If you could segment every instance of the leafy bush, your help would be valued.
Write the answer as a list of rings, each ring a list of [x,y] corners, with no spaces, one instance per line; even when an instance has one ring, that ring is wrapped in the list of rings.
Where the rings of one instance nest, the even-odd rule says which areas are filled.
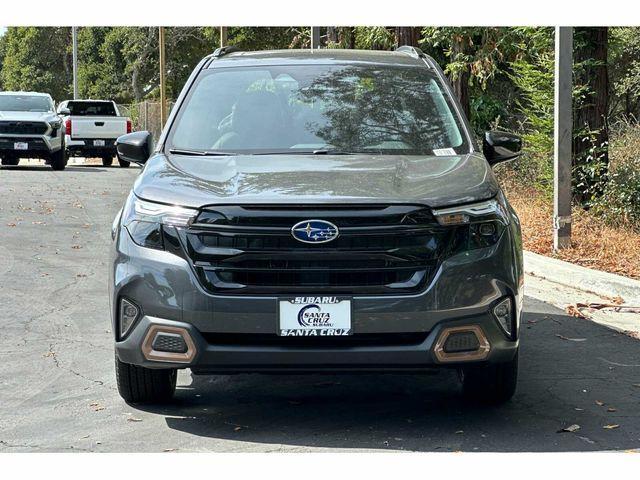
[[[592,210],[611,224],[617,226],[629,226],[640,233],[640,124],[625,121],[618,124],[611,129],[611,138],[609,179],[602,196],[592,201]]]
[[[509,76],[521,93],[520,99],[516,101],[519,112],[523,118],[519,129],[525,145],[525,152],[522,158],[513,164],[513,169],[516,177],[545,191],[549,191],[552,186],[553,172],[553,154],[554,146],[553,141],[554,119],[553,111],[554,99],[554,67],[553,52],[548,51],[533,55],[531,60],[518,59],[510,64],[513,73]]]

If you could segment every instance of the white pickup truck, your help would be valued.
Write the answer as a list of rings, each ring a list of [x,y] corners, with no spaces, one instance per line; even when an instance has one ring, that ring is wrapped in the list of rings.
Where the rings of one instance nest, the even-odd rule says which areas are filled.
[[[121,116],[115,102],[106,100],[67,100],[60,103],[58,107],[58,114],[62,116],[66,132],[66,148],[69,156],[96,157],[102,158],[103,166],[110,166],[116,154],[115,140],[120,136],[131,132],[131,120]],[[128,167],[130,163],[119,159],[120,167]]]

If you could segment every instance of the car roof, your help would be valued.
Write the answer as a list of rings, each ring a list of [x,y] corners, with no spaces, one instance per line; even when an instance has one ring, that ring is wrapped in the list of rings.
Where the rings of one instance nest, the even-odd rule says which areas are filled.
[[[0,95],[18,95],[35,96],[39,96],[51,98],[51,95],[47,93],[38,92],[18,91],[0,91]]]
[[[68,99],[70,100],[65,100],[65,102],[90,102],[101,103],[99,102],[106,103],[113,103],[113,101],[112,100],[108,100],[98,99],[100,100],[92,99]]]
[[[252,51],[248,52],[236,51],[215,58],[215,61],[210,63],[209,68],[237,66],[266,65],[311,64],[367,64],[405,66],[427,66],[421,57],[404,52],[393,51],[358,50],[348,49],[288,49],[286,50]]]

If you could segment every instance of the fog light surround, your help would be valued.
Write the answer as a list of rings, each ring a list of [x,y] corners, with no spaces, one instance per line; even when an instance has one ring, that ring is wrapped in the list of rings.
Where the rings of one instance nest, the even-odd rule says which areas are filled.
[[[129,300],[125,298],[120,298],[119,317],[119,329],[120,339],[124,338],[138,319],[140,315],[140,311],[139,307]]]
[[[190,334],[185,328],[162,325],[152,325],[146,333],[142,346],[142,353],[147,360],[176,363],[190,363],[194,358],[197,352],[195,344]],[[170,335],[177,335],[183,338],[186,347],[186,351],[163,351],[157,350],[153,347],[162,343],[159,341],[158,336],[167,334]]]
[[[480,361],[486,359],[491,349],[491,346],[482,328],[478,325],[464,325],[466,326],[450,327],[444,328],[440,334],[434,348],[434,353],[437,360],[441,363],[472,361]],[[475,336],[477,340],[477,348],[473,350],[462,350],[452,348],[452,343],[448,339],[454,335],[467,333]]]
[[[506,297],[494,306],[492,312],[498,323],[503,331],[510,339],[513,338],[513,303],[511,297]]]

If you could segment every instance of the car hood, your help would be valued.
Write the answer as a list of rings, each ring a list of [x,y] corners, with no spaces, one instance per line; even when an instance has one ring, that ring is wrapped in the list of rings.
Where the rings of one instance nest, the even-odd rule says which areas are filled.
[[[209,204],[285,204],[356,203],[415,203],[433,207],[439,207],[485,200],[497,195],[499,188],[490,166],[482,155],[476,153],[455,156],[295,155],[245,155],[218,157],[182,156],[157,154],[149,160],[134,187],[135,195],[146,200],[197,208]]]
[[[42,121],[47,122],[58,118],[56,114],[52,112],[22,112],[4,111],[0,113],[0,120],[19,121]]]

